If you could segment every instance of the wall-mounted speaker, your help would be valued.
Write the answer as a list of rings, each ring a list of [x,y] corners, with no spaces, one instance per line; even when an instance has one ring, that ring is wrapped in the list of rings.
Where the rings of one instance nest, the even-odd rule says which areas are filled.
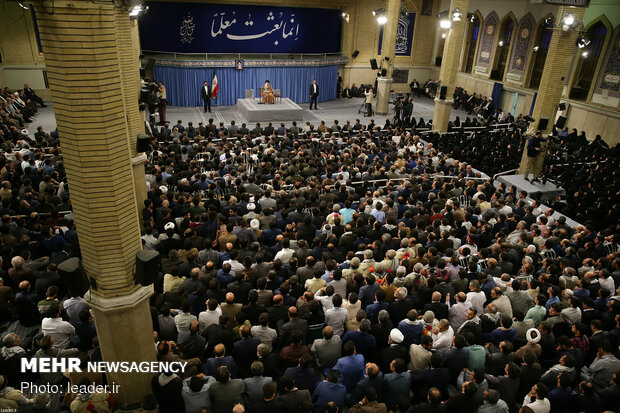
[[[426,16],[431,16],[432,14],[433,4],[433,0],[423,0],[421,10],[421,15]]]
[[[439,67],[441,66],[442,62],[442,57],[436,57],[435,60],[435,65]]]
[[[387,69],[383,68],[382,70],[381,68],[381,76],[384,77],[387,75]]]
[[[548,126],[549,120],[548,118],[540,118],[537,129],[541,131],[545,131],[546,130]]]
[[[135,283],[145,286],[152,284],[156,279],[158,275],[159,253],[153,250],[141,250],[136,255]]]
[[[445,100],[446,98],[447,90],[447,86],[441,86],[440,91],[440,98],[441,100]]]
[[[566,104],[563,102],[558,105],[558,109],[559,111],[563,111],[566,110]]]
[[[57,268],[62,281],[65,288],[70,294],[74,295],[76,294],[83,297],[89,287],[89,282],[83,271],[83,270],[80,264],[80,259],[76,257],[72,257],[59,264]]]
[[[359,55],[359,50],[356,50],[352,53],[352,57],[355,58]]]
[[[370,59],[370,61],[371,69],[376,70],[378,69],[377,61],[374,57],[373,59]]]
[[[564,128],[567,118],[564,116],[560,116],[557,120],[555,126],[560,129]]]
[[[139,153],[143,153],[147,151],[149,146],[150,138],[150,136],[146,134],[138,134],[137,139],[137,152]]]

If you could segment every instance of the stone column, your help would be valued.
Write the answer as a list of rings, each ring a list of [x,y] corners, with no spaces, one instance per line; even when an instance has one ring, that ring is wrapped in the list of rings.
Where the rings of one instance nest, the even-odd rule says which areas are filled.
[[[376,113],[379,115],[386,115],[388,111],[390,92],[392,84],[392,78],[394,67],[396,41],[396,37],[398,29],[398,21],[400,14],[401,4],[401,0],[387,0],[386,12],[387,22],[384,26],[383,31],[381,56],[383,60],[383,67],[386,68],[386,76],[378,79],[376,106]]]
[[[125,9],[116,9],[115,19],[117,31],[117,41],[119,49],[119,59],[121,71],[121,78],[123,97],[128,129],[128,141],[131,151],[133,172],[136,196],[136,206],[141,223],[142,219],[141,211],[144,206],[144,201],[147,197],[144,164],[147,157],[143,154],[138,154],[136,149],[137,143],[137,135],[144,132],[144,125],[145,117],[144,112],[139,111],[138,101],[140,92],[140,79],[139,75],[140,61],[140,48],[137,21],[129,19]]]
[[[546,129],[541,132],[546,133],[551,132],[555,120],[556,110],[561,98],[566,78],[569,74],[570,69],[576,46],[576,41],[579,34],[577,30],[571,30],[564,33],[561,27],[554,27],[536,100],[532,116],[536,121],[531,124],[528,132],[532,133],[536,131],[541,118],[547,118],[549,121]],[[556,22],[556,26],[561,25],[564,18],[567,14],[572,14],[577,22],[582,22],[585,11],[584,7],[576,7],[560,6],[554,15],[558,16]]]
[[[53,7],[47,2],[34,2],[52,97],[60,138],[64,163],[69,183],[85,273],[91,281],[91,287],[85,298],[93,310],[103,357],[107,361],[156,361],[148,299],[153,287],[142,287],[134,284],[135,255],[141,248],[140,229],[132,162],[132,140],[135,147],[138,114],[136,97],[138,74],[132,58],[134,47],[123,39],[129,19],[127,11],[115,8],[112,1],[86,2],[56,0]],[[120,386],[116,399],[122,407],[135,406],[150,390],[151,375],[147,374],[108,374],[108,380]]]
[[[449,11],[451,20],[452,11],[456,8],[459,8],[462,14],[461,21],[452,21],[452,25],[448,32],[445,41],[440,72],[441,87],[447,87],[446,100],[439,99],[440,90],[437,91],[433,117],[433,128],[445,133],[448,129],[448,126],[453,99],[452,98],[455,87],[456,77],[458,72],[465,30],[469,0],[452,0]]]

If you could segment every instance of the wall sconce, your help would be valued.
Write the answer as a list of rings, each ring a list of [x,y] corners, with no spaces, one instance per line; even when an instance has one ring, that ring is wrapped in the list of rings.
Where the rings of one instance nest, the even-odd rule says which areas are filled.
[[[576,44],[579,48],[583,48],[587,46],[591,43],[591,40],[585,36],[584,35],[580,35],[577,40],[576,43]]]
[[[439,24],[442,29],[450,29],[452,24],[449,11],[446,10],[438,14],[437,17],[439,20]]]
[[[452,12],[452,21],[457,22],[457,21],[461,21],[463,15],[461,11],[457,6]]]
[[[385,14],[385,10],[382,8],[375,10],[372,11],[373,16],[376,16],[378,24],[383,25],[387,23],[387,17]]]

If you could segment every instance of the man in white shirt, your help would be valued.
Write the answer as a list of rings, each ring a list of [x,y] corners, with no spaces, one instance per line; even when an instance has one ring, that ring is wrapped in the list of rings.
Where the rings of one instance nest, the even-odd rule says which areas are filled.
[[[206,304],[207,304],[207,310],[199,313],[198,320],[200,324],[200,331],[201,333],[212,324],[219,324],[219,318],[222,314],[221,309],[216,299],[209,299]]]
[[[434,328],[432,336],[433,340],[433,349],[438,353],[442,355],[450,348],[452,344],[452,340],[454,336],[454,331],[450,325],[449,320],[443,319],[439,321],[439,326]]]
[[[61,310],[59,305],[50,309],[50,317],[47,317],[42,320],[41,328],[45,336],[50,336],[54,339],[55,347],[65,349],[69,347],[71,336],[75,335],[75,329],[69,322],[63,321],[60,317]]]
[[[223,265],[227,263],[231,265],[231,270],[230,272],[233,276],[237,274],[236,273],[244,270],[244,268],[243,264],[238,261],[238,250],[231,250],[230,253],[230,259],[223,262]]]
[[[467,301],[476,309],[478,314],[483,314],[484,304],[486,301],[486,296],[483,291],[480,290],[480,284],[478,280],[474,280],[469,283],[470,292],[467,293]]]
[[[528,394],[524,397],[523,407],[528,407],[534,411],[534,413],[549,413],[551,405],[549,401],[546,397],[548,393],[548,387],[541,382],[534,385]]]
[[[289,260],[293,257],[295,251],[290,248],[290,240],[279,235],[276,237],[281,238],[282,249],[275,255],[274,260],[280,260],[284,264],[288,264]]]

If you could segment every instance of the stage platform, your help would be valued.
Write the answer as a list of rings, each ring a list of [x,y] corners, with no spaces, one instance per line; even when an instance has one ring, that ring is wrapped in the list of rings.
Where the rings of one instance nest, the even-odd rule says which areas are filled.
[[[543,201],[548,200],[555,200],[556,196],[565,195],[565,190],[548,181],[544,184],[542,183],[533,183],[526,181],[522,175],[505,175],[497,177],[498,181],[509,185],[517,187],[519,191],[523,190],[527,191],[529,197]]]
[[[276,104],[262,104],[258,99],[238,99],[237,108],[248,122],[267,122],[302,121],[304,120],[304,110],[294,102],[287,98],[277,99]]]

